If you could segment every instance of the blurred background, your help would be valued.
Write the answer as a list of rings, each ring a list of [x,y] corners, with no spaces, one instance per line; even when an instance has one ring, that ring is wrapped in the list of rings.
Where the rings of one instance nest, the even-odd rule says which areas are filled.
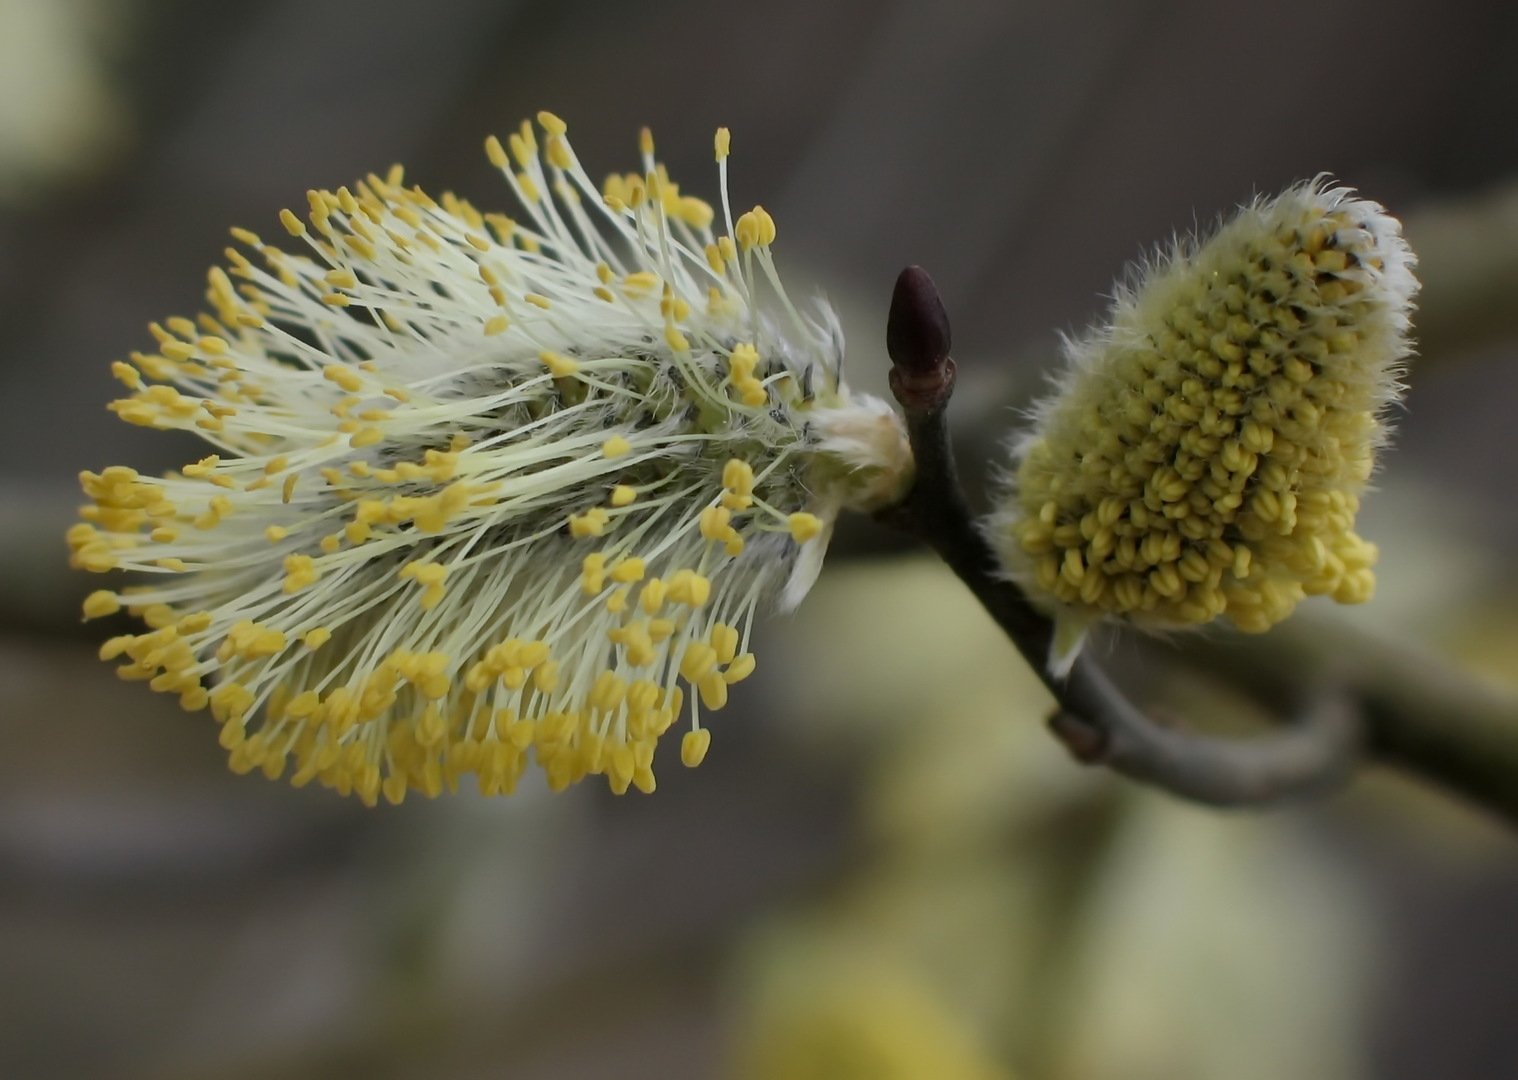
[[[145,344],[147,320],[193,311],[232,224],[272,233],[277,209],[400,160],[414,181],[510,211],[480,143],[544,107],[563,115],[592,174],[628,168],[644,123],[685,190],[714,197],[711,130],[732,127],[734,203],[772,209],[787,278],[824,291],[843,312],[856,384],[883,385],[883,323],[894,274],[912,261],[933,271],[952,314],[963,385],[955,411],[973,477],[1057,353],[1057,335],[1092,320],[1125,262],[1251,197],[1327,170],[1403,216],[1426,283],[1407,407],[1361,531],[1382,545],[1381,594],[1367,610],[1300,616],[1353,621],[1518,692],[1514,407],[1518,407],[1518,8],[1495,0],[1031,3],[984,0],[610,4],[577,0],[0,0],[0,964],[0,1076],[8,1078],[635,1078],[1045,1080],[1482,1080],[1518,1076],[1518,846],[1510,829],[1384,770],[1369,770],[1341,795],[1283,811],[1221,815],[1074,765],[1044,732],[1045,693],[948,573],[864,522],[845,529],[819,587],[797,615],[769,623],[758,673],[718,721],[711,758],[694,773],[664,768],[657,796],[614,799],[594,786],[488,802],[470,794],[372,812],[332,795],[228,774],[208,720],[111,676],[76,612],[94,582],[67,570],[62,534],[75,515],[78,470],[122,462],[162,470],[199,456],[192,446],[115,421],[108,363]],[[1180,673],[1173,693],[1215,707],[1230,690]]]

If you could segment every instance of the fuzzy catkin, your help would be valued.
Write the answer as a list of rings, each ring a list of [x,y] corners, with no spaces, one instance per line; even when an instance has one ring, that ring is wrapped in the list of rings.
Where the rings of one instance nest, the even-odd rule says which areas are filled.
[[[891,501],[911,472],[901,424],[883,402],[850,392],[842,373],[842,340],[830,308],[803,316],[784,291],[771,253],[776,223],[760,206],[731,219],[726,183],[728,131],[713,140],[724,211],[681,193],[641,134],[642,173],[610,176],[599,191],[573,154],[562,119],[546,111],[485,151],[522,203],[521,221],[404,185],[400,171],[309,196],[310,216],[280,215],[295,252],[233,230],[258,263],[234,248],[209,277],[211,312],[152,325],[159,349],[112,365],[131,393],[110,407],[126,422],[198,435],[217,451],[156,479],[120,465],[80,475],[89,503],[68,535],[74,565],[91,572],[133,571],[138,581],[91,593],[85,617],[140,616],[148,630],[107,639],[100,652],[119,672],[215,717],[233,770],[322,784],[370,803],[450,790],[471,776],[484,794],[509,794],[533,762],[556,790],[601,775],[614,793],[654,791],[654,751],[672,731],[684,766],[700,764],[712,738],[703,722],[757,666],[749,645],[759,611],[798,604],[816,576],[837,512]]]
[[[1194,626],[1224,617],[1244,631],[1261,632],[1287,617],[1305,595],[1328,595],[1343,603],[1363,602],[1373,594],[1376,548],[1354,532],[1355,517],[1385,431],[1384,412],[1397,399],[1399,367],[1408,354],[1414,257],[1401,236],[1399,223],[1376,204],[1318,180],[1246,207],[1207,240],[1182,246],[1142,269],[1118,295],[1104,325],[1065,345],[1065,365],[1054,392],[1036,407],[1031,428],[1013,444],[1014,467],[986,527],[1010,575],[1071,628],[1110,616],[1152,629]]]

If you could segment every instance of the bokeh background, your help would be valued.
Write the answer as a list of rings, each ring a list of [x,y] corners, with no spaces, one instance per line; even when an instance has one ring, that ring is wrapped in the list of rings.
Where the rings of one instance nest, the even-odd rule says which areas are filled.
[[[108,363],[145,344],[147,320],[194,309],[232,224],[273,232],[277,209],[399,160],[420,183],[510,210],[480,142],[546,106],[563,115],[592,174],[627,168],[644,123],[685,189],[712,197],[711,130],[732,127],[734,202],[771,208],[787,277],[825,291],[844,314],[856,383],[883,383],[883,319],[894,273],[911,261],[933,271],[951,310],[964,384],[956,412],[973,476],[1057,353],[1057,334],[1093,319],[1124,262],[1258,193],[1328,170],[1404,216],[1426,285],[1407,409],[1363,525],[1383,547],[1382,593],[1365,612],[1335,613],[1515,690],[1518,398],[1518,7],[1496,0],[1093,3],[491,0],[0,0],[0,1075],[9,1078],[634,1078],[1045,1080],[1493,1080],[1518,1075],[1518,850],[1511,829],[1380,769],[1321,802],[1265,814],[1225,814],[1189,807],[1070,762],[1042,730],[1045,694],[948,573],[863,522],[845,529],[822,583],[797,615],[769,624],[756,676],[719,719],[709,762],[691,773],[663,770],[657,796],[615,799],[594,787],[487,802],[471,794],[381,811],[227,772],[208,721],[111,677],[76,613],[92,582],[67,570],[61,535],[75,513],[77,471],[117,462],[167,469],[199,456],[192,447],[115,421]],[[1228,690],[1191,681],[1175,691],[1214,703]]]

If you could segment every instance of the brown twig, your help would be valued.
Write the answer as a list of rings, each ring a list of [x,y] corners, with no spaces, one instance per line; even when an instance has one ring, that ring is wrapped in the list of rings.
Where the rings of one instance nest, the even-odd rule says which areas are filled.
[[[1046,668],[1054,626],[1017,585],[998,573],[996,555],[978,529],[959,483],[945,414],[956,380],[948,318],[932,280],[920,267],[909,267],[898,277],[888,320],[887,344],[892,363],[891,388],[903,410],[917,469],[915,484],[903,502],[881,514],[882,519],[927,543],[967,586],[1037,672],[1061,706],[1050,728],[1080,762],[1099,764],[1193,800],[1216,805],[1257,805],[1327,788],[1348,776],[1359,754],[1361,724],[1352,703],[1335,695],[1321,698],[1294,723],[1260,736],[1241,738],[1214,737],[1161,727],[1130,701],[1087,654],[1079,658],[1067,678],[1056,677]]]
[[[1206,735],[1159,726],[1119,695],[1112,700],[1100,726],[1061,710],[1050,721],[1050,729],[1079,761],[1106,766],[1123,775],[1160,786],[1187,799],[1216,806],[1259,805],[1326,791],[1349,777],[1361,748],[1361,726],[1354,703],[1343,693],[1327,692],[1309,701],[1299,719],[1266,736],[1243,738]]]
[[[1255,639],[1224,635],[1197,637],[1178,659],[1217,675],[1262,700],[1268,700],[1283,685],[1332,679],[1358,702],[1366,723],[1366,754],[1499,815],[1518,822],[1518,702],[1423,650],[1338,619],[1299,614],[1272,633]],[[1157,642],[1155,650],[1170,651]]]

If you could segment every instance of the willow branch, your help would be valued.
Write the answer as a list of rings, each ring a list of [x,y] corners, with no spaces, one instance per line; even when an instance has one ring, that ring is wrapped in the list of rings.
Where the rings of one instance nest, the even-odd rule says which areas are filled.
[[[1080,761],[1104,765],[1132,779],[1154,783],[1181,797],[1215,806],[1259,805],[1324,792],[1350,777],[1362,746],[1362,727],[1355,703],[1344,693],[1329,691],[1310,699],[1295,718],[1267,736],[1244,738],[1206,735],[1158,726],[1119,694],[1108,697],[1109,710],[1100,726],[1061,710],[1050,721],[1050,729]]]
[[[956,473],[946,415],[955,380],[948,318],[932,280],[920,268],[910,267],[898,278],[887,329],[892,392],[903,409],[917,473],[907,498],[880,516],[930,546],[959,577],[1040,676],[1060,706],[1050,728],[1080,762],[1098,764],[1192,800],[1215,805],[1259,805],[1330,787],[1351,773],[1361,746],[1360,723],[1351,703],[1337,696],[1322,697],[1290,724],[1256,737],[1226,738],[1164,728],[1133,704],[1086,653],[1065,678],[1056,677],[1046,668],[1054,627],[1017,585],[998,573],[996,555],[976,526]]]
[[[1285,684],[1334,678],[1358,702],[1366,723],[1366,750],[1373,757],[1509,819],[1518,821],[1518,700],[1463,673],[1429,652],[1352,625],[1346,620],[1299,615],[1269,634],[1258,638],[1202,637],[1192,641],[1180,659],[1227,678],[1229,682],[1265,700]]]

